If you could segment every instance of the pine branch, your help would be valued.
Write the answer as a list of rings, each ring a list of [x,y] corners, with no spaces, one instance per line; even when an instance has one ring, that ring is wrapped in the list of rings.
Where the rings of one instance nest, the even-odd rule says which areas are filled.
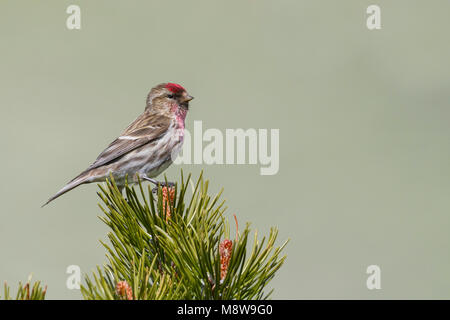
[[[15,300],[44,300],[46,295],[47,287],[42,288],[40,281],[34,282],[34,284],[31,283],[31,275],[25,285],[19,282],[19,288],[15,297]],[[4,284],[4,289],[3,300],[11,300],[13,299],[10,294],[10,288],[6,282]]]
[[[153,193],[149,185],[146,192],[140,181],[137,188],[125,186],[126,197],[122,195],[112,178],[104,186],[100,186],[99,195],[103,203],[100,207],[106,216],[100,218],[112,230],[108,233],[109,245],[102,242],[107,252],[107,263],[90,276],[86,276],[86,286],[82,286],[82,293],[85,299],[266,299],[270,297],[271,292],[265,293],[264,289],[282,265],[286,257],[280,254],[287,242],[280,247],[274,247],[278,232],[273,227],[267,239],[258,240],[255,232],[251,249],[248,248],[250,229],[249,223],[234,241],[230,240],[229,223],[224,217],[224,202],[220,200],[221,193],[214,196],[208,195],[208,183],[201,175],[190,191],[190,176],[185,180],[182,172],[180,182],[174,188],[158,187]]]

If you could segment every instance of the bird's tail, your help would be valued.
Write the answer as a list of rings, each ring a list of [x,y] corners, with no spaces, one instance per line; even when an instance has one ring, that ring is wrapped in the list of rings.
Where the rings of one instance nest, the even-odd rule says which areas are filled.
[[[86,183],[87,181],[87,177],[85,173],[84,172],[72,180],[67,184],[53,196],[44,204],[41,206],[43,207],[60,196],[73,189],[82,184]]]

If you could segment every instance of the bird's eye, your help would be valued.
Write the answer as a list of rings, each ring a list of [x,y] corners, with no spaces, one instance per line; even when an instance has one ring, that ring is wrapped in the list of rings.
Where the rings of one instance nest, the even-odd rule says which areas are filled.
[[[170,99],[173,99],[174,97],[174,95],[173,94],[169,94],[167,97]]]

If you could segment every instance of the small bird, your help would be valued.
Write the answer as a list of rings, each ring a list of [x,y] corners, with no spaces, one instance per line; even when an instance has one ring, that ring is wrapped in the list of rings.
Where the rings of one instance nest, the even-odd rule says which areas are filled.
[[[138,178],[160,184],[154,178],[168,168],[181,150],[184,138],[185,119],[189,108],[189,102],[193,99],[181,85],[173,83],[162,83],[151,89],[147,97],[145,111],[125,129],[123,133],[108,146],[87,169],[72,180],[46,202],[44,206],[58,197],[82,184],[104,181],[112,175],[119,189],[123,188],[126,182],[131,183],[136,183]]]

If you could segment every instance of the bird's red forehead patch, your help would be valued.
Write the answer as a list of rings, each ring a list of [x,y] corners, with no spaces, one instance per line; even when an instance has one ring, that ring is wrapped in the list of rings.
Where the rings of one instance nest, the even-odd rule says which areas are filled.
[[[181,86],[181,85],[173,83],[167,83],[165,87],[169,90],[174,93],[178,93],[186,90]]]

